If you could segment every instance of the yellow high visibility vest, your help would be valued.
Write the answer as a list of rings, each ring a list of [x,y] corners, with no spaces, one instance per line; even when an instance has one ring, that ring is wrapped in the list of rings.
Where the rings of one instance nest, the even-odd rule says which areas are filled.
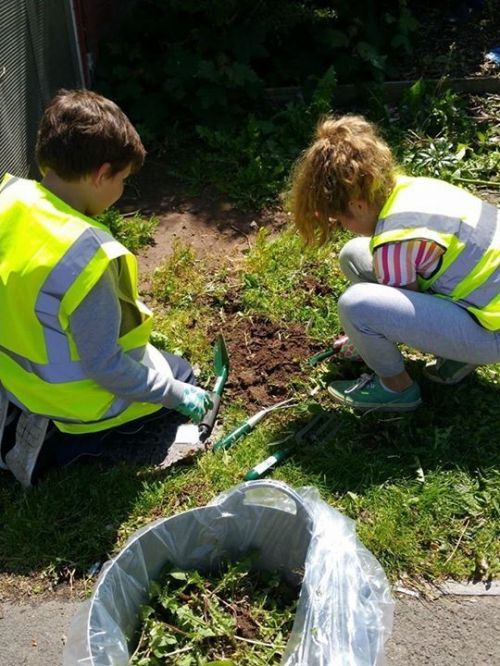
[[[414,178],[401,176],[382,210],[370,245],[372,252],[378,247],[386,243],[422,238],[434,241],[445,249],[436,272],[427,278],[417,277],[420,289],[451,300],[469,311],[484,328],[493,331],[500,331],[500,210],[462,189],[442,181],[428,178]]]
[[[77,212],[36,182],[6,175],[0,185],[0,310],[3,319],[0,328],[0,379],[10,398],[23,409],[53,419],[60,430],[73,433],[93,432],[109,428],[157,411],[162,405],[147,403],[133,403],[112,394],[84,374],[69,324],[71,315],[115,259],[120,264],[118,294],[121,309],[133,310],[133,317],[125,317],[122,321],[135,321],[128,330],[120,331],[119,345],[136,360],[141,360],[150,336],[152,321],[151,311],[137,298],[137,260],[127,249],[113,238],[105,226]]]

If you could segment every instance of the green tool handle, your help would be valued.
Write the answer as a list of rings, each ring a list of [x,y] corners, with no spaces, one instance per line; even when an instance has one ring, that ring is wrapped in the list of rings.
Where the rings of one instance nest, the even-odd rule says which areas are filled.
[[[204,442],[209,436],[212,432],[219,409],[221,396],[214,392],[210,392],[211,397],[213,405],[211,409],[205,414],[202,420],[198,425],[199,431],[199,438],[201,442]]]
[[[261,478],[265,474],[274,466],[286,458],[292,453],[293,449],[290,447],[278,451],[273,454],[263,461],[252,468],[244,477],[244,481],[256,480]]]
[[[231,447],[234,443],[247,434],[252,430],[254,426],[251,423],[245,422],[226,436],[217,441],[214,445],[213,448],[214,451],[222,449],[227,449]]]
[[[312,356],[308,361],[309,365],[313,366],[326,359],[332,356],[338,352],[338,349],[334,348],[329,348]]]
[[[228,372],[227,365],[223,370],[221,375],[216,378],[216,381],[214,387],[213,392],[220,396],[222,395],[222,392],[228,376]]]

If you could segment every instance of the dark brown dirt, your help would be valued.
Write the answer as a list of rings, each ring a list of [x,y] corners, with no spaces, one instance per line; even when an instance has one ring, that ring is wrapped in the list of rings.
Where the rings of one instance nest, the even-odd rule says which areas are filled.
[[[167,176],[165,162],[153,159],[139,173],[125,195],[121,207],[126,212],[140,210],[143,215],[155,215],[160,221],[154,235],[154,244],[142,250],[138,256],[142,293],[149,291],[148,274],[171,254],[176,239],[190,245],[198,257],[213,267],[219,260],[227,264],[227,259],[237,263],[253,243],[258,229],[264,227],[274,234],[287,225],[288,215],[279,208],[250,212],[237,211],[232,204],[208,190],[195,197],[190,197],[178,191],[176,183]],[[239,309],[239,293],[227,293],[223,305],[225,320],[223,329],[231,363],[231,372],[225,391],[226,401],[239,400],[249,409],[270,405],[291,395],[290,382],[301,374],[301,364],[318,349],[301,328],[280,326],[260,317],[254,317],[251,321],[236,316]],[[327,294],[331,291],[327,286],[311,281],[303,286],[315,293]]]
[[[309,338],[302,328],[279,326],[262,317],[253,317],[249,320],[236,317],[224,324],[224,336],[228,348],[231,365],[230,375],[225,390],[226,401],[240,400],[250,410],[274,404],[291,396],[291,382],[301,376],[303,363],[320,348]]]

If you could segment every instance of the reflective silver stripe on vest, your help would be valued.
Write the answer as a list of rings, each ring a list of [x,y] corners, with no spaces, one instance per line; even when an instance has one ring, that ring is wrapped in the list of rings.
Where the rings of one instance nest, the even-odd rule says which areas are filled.
[[[386,232],[404,230],[416,228],[428,228],[443,233],[456,235],[460,221],[455,217],[451,217],[429,213],[409,211],[405,212],[391,214],[378,222],[375,232],[375,237]]]
[[[21,179],[17,177],[12,177],[11,179],[7,181],[4,185],[0,187],[0,194],[4,192],[8,187],[20,181]]]
[[[106,420],[114,417],[118,415],[124,411],[128,407],[133,403],[129,400],[121,398],[116,398],[106,413],[102,418],[102,420]]]
[[[42,286],[35,305],[35,312],[44,329],[44,334],[49,363],[61,365],[60,372],[67,370],[67,381],[84,378],[83,374],[78,375],[78,368],[72,369],[71,365],[76,364],[71,359],[69,341],[58,319],[62,299],[70,287],[83,271],[93,258],[103,243],[114,240],[111,235],[99,229],[88,227],[72,245],[52,270]]]
[[[88,375],[82,368],[81,361],[72,361],[59,366],[55,365],[50,362],[47,364],[40,364],[34,363],[28,359],[12,351],[0,346],[0,351],[10,358],[24,370],[35,375],[46,382],[54,384],[89,379]],[[127,356],[138,362],[142,360],[146,349],[145,345],[125,352]]]
[[[466,243],[463,250],[433,285],[434,290],[451,294],[456,286],[468,275],[483,257],[486,250],[490,247],[495,236],[497,224],[497,208],[489,204],[483,202],[477,226],[474,233],[474,242],[469,241],[470,226],[464,224],[466,230],[461,230],[461,239]],[[479,285],[473,292],[477,295],[469,299],[470,294],[465,297],[469,303],[480,306],[480,301],[489,302],[490,298],[486,299],[481,295],[484,285]],[[490,291],[492,286],[485,291]]]
[[[387,231],[426,228],[440,233],[451,234],[464,244],[464,249],[437,280],[432,285],[432,290],[438,293],[451,294],[456,286],[468,275],[482,258],[485,252],[491,245],[496,233],[498,211],[496,207],[483,201],[476,227],[467,223],[467,221],[445,216],[418,212],[391,214],[377,225],[376,235],[383,234]],[[496,271],[484,284],[480,285],[463,300],[458,300],[455,302],[481,307],[490,301],[498,292],[498,276]],[[474,243],[470,242],[472,233],[474,237]],[[473,292],[474,296],[470,298]]]
[[[487,280],[460,300],[455,301],[465,307],[467,307],[471,305],[480,308],[484,307],[500,294],[500,266],[491,274]]]

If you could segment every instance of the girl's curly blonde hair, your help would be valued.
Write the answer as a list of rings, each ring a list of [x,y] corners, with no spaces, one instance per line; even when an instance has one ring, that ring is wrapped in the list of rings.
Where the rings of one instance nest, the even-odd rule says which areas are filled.
[[[328,240],[335,225],[332,221],[340,214],[347,214],[349,201],[360,198],[370,204],[383,205],[395,184],[396,169],[391,150],[374,125],[361,116],[346,115],[341,117],[326,116],[317,124],[313,144],[304,152],[295,165],[291,175],[291,184],[288,196],[288,205],[300,234],[307,244],[323,244]]]

